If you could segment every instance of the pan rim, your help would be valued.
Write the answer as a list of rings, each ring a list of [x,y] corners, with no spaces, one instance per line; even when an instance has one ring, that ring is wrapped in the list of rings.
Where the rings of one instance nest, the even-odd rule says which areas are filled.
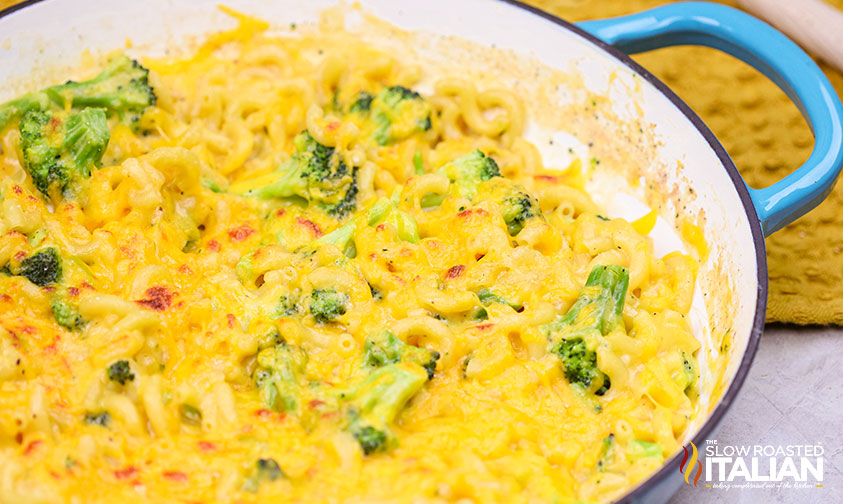
[[[702,446],[707,438],[713,434],[734,402],[746,379],[756,354],[764,328],[767,307],[768,277],[765,241],[758,216],[747,186],[731,158],[715,135],[693,110],[664,83],[626,54],[564,19],[517,0],[495,0],[523,10],[539,18],[552,23],[581,37],[636,73],[653,86],[673,104],[691,123],[708,143],[720,161],[732,182],[747,216],[755,250],[757,285],[756,305],[747,345],[733,380],[715,407],[692,440],[695,445]],[[665,461],[662,467],[623,496],[617,503],[645,502],[649,493],[675,471],[681,458],[678,453]],[[0,19],[33,5],[42,3],[46,0],[26,0],[0,11]]]

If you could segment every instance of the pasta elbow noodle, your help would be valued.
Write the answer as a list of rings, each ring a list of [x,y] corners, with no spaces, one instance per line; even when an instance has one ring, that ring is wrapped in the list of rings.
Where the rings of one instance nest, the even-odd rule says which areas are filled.
[[[550,186],[544,186],[537,189],[537,195],[542,208],[551,211],[562,205],[571,205],[575,211],[575,216],[583,213],[596,214],[600,211],[597,207],[585,193],[572,187],[557,184]]]
[[[151,375],[142,379],[139,388],[139,394],[153,434],[160,437],[167,436],[170,431],[169,419],[162,401],[162,379],[160,375]]]
[[[426,307],[439,313],[451,314],[456,313],[465,312],[478,305],[477,296],[470,292],[464,291],[456,291],[448,292],[429,287],[418,287],[417,294],[419,298]]]
[[[456,78],[449,78],[437,82],[435,86],[437,93],[457,96],[459,100],[459,111],[461,116],[472,130],[482,135],[495,136],[504,132],[511,124],[511,119],[497,114],[491,119],[486,119],[483,115],[479,105],[476,89],[470,82]],[[501,97],[492,93],[486,101]]]

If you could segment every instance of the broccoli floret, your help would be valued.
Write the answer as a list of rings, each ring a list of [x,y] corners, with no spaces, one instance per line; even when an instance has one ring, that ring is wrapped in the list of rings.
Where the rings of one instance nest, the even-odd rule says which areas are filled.
[[[135,376],[132,372],[127,360],[119,360],[110,365],[107,369],[107,375],[110,380],[120,384],[125,386],[126,382],[134,381]]]
[[[299,348],[285,343],[281,343],[272,347],[260,351],[257,356],[258,367],[254,374],[255,383],[259,390],[262,399],[267,408],[274,411],[285,412],[297,411],[301,404],[299,378],[304,372],[307,362],[307,355]]]
[[[486,306],[493,304],[504,304],[509,306],[515,310],[520,312],[523,308],[523,305],[519,303],[510,302],[503,297],[497,294],[489,288],[482,288],[477,293],[478,297],[482,303]]]
[[[59,325],[71,330],[79,330],[86,322],[77,309],[66,296],[57,294],[53,298],[51,302],[51,309],[55,320]]]
[[[519,186],[515,186],[513,193],[503,198],[501,202],[502,215],[506,224],[510,236],[516,236],[523,228],[526,221],[530,218],[542,215],[537,200]]]
[[[477,189],[478,185],[495,177],[500,176],[500,171],[496,162],[479,150],[474,151],[458,158],[443,166],[440,172],[446,175],[455,185],[460,195],[465,198],[473,200],[477,194]]]
[[[262,482],[269,482],[278,480],[286,476],[276,461],[272,458],[262,458],[257,460],[254,470],[250,477],[246,479],[243,486],[243,490],[253,493],[257,492],[259,487]]]
[[[384,330],[367,338],[364,344],[364,353],[363,360],[364,366],[377,367],[400,362],[408,362],[420,365],[426,370],[429,379],[433,378],[437,361],[440,357],[439,352],[429,350],[405,343],[388,330]]]
[[[346,409],[346,430],[357,440],[366,455],[386,451],[396,442],[394,435],[390,432],[390,427],[410,399],[422,388],[428,377],[427,371],[421,366],[415,363],[403,362],[377,368],[360,383],[349,389],[340,393],[339,398]]]
[[[387,442],[387,435],[385,431],[377,429],[371,426],[358,427],[356,428],[352,428],[351,431],[353,436],[359,443],[364,454],[368,455],[385,449]]]
[[[319,143],[305,130],[294,139],[296,151],[288,162],[284,163],[278,170],[266,175],[232,185],[229,192],[265,200],[297,197],[318,205],[332,216],[340,219],[355,209],[358,190],[356,176],[357,168],[350,168],[333,147],[328,147]]]
[[[331,215],[336,218],[342,218],[356,209],[358,188],[356,177],[356,168],[352,175],[352,182],[345,192],[341,199],[335,203],[323,203],[323,208]]]
[[[22,117],[27,112],[32,111],[47,110],[50,106],[50,100],[47,94],[43,91],[28,94],[0,105],[0,130],[4,129],[11,122]]]
[[[400,239],[412,243],[418,242],[420,238],[417,222],[410,214],[398,208],[398,203],[400,196],[401,189],[397,187],[395,192],[391,198],[381,198],[369,209],[368,226],[374,226],[384,223],[388,223],[394,226]]]
[[[349,111],[351,113],[363,114],[369,112],[372,103],[373,97],[371,94],[365,91],[360,91],[357,95],[354,103],[350,106]]]
[[[405,139],[416,133],[426,131],[431,128],[431,112],[430,105],[416,92],[402,86],[392,86],[383,89],[370,103],[372,119],[376,125],[372,138],[380,145],[385,145]]]
[[[295,299],[291,296],[284,295],[280,297],[276,312],[277,317],[287,317],[295,315],[299,312],[298,304]],[[275,329],[276,334],[278,329]],[[279,339],[281,334],[278,334]]]
[[[43,91],[57,104],[61,107],[65,106],[66,101],[70,101],[73,108],[95,107],[105,109],[112,114],[116,114],[120,121],[132,127],[136,127],[143,112],[147,107],[155,105],[156,96],[148,81],[149,71],[136,61],[124,55],[119,55],[110,59],[102,72],[91,80],[79,82],[70,81],[65,84],[48,88]]]
[[[596,353],[590,347],[601,338],[622,325],[622,311],[629,280],[628,270],[620,266],[610,265],[608,266],[597,266],[593,268],[578,299],[563,317],[542,327],[551,341],[551,351],[560,357],[566,378],[572,383],[588,388],[597,383],[596,395],[603,395],[610,387],[609,377],[597,367]]]
[[[304,131],[294,139],[297,152],[302,156],[307,158],[302,174],[307,183],[310,200],[316,201],[331,215],[339,218],[344,216],[355,208],[358,189],[356,178],[356,168],[351,170],[332,147],[327,147],[317,142],[308,132]]]
[[[349,296],[334,289],[327,288],[325,289],[314,289],[311,295],[309,304],[310,311],[318,323],[327,323],[332,321],[340,316],[345,314],[347,310],[346,306],[349,301]]]
[[[47,247],[29,256],[21,261],[18,274],[25,277],[37,286],[42,287],[54,284],[60,281],[62,277],[62,260],[59,251],[54,247]]]
[[[602,396],[610,388],[610,381],[607,376],[597,368],[596,353],[587,349],[585,341],[578,337],[561,341],[555,348],[555,352],[561,360],[564,370],[564,374],[570,383],[582,385],[584,388],[588,388],[596,377],[600,376],[602,380],[602,385],[595,393]]]
[[[46,196],[50,196],[50,188],[55,185],[62,193],[75,188],[75,182],[89,177],[93,168],[98,167],[110,138],[110,134],[104,109],[88,108],[78,112],[65,113],[61,111],[51,112],[38,110],[26,112],[21,119],[19,125],[24,165],[27,171],[31,176],[36,187]]]
[[[107,427],[110,422],[110,416],[108,412],[90,413],[91,412],[85,414],[84,420],[86,424],[92,425],[96,425],[104,427]]]

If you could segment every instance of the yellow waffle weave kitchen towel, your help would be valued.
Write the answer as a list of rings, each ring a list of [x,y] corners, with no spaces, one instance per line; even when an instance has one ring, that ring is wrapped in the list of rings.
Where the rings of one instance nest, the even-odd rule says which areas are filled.
[[[635,57],[640,63],[665,82],[697,112],[722,142],[751,186],[764,187],[783,177],[807,159],[813,146],[811,133],[798,111],[782,92],[757,72],[733,58],[706,48],[682,47],[659,50]],[[770,281],[768,320],[804,324],[843,324],[843,184],[838,184],[831,196],[810,214],[775,234],[767,241]],[[664,0],[526,0],[535,6],[571,21],[622,15],[668,3]],[[840,94],[843,89],[843,75],[823,65],[825,72]],[[14,0],[0,0],[0,9],[15,4]],[[843,9],[843,0],[828,0],[833,5]]]
[[[796,108],[779,89],[762,75],[736,59],[711,49],[694,47],[675,47],[635,56],[636,60],[668,85],[697,112],[724,145],[750,186],[764,187],[782,178],[807,160],[813,147],[812,134]],[[770,288],[767,320],[803,324],[843,324],[843,183],[839,183],[825,202],[806,216],[770,237],[767,241]],[[668,3],[664,0],[526,0],[537,7],[571,21],[623,15]],[[820,65],[839,93],[843,97],[843,75],[828,66]],[[836,8],[843,8],[843,0],[828,0]],[[734,2],[724,1],[727,5],[736,6]]]

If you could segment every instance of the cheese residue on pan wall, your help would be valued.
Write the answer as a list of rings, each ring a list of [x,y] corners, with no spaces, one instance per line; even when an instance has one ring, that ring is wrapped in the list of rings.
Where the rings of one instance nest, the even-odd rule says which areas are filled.
[[[436,72],[435,68],[363,43],[342,30],[334,12],[318,27],[294,26],[278,37],[260,20],[225,10],[240,22],[236,29],[211,35],[187,58],[133,60],[113,54],[94,81],[50,87],[1,108],[0,195],[0,500],[11,502],[151,500],[264,502],[271,501],[555,502],[612,501],[657,469],[678,449],[699,409],[698,343],[687,324],[698,261],[679,252],[656,258],[650,237],[652,215],[633,222],[605,216],[585,191],[578,158],[568,170],[551,169],[524,135],[529,110],[516,94],[492,80]]]

